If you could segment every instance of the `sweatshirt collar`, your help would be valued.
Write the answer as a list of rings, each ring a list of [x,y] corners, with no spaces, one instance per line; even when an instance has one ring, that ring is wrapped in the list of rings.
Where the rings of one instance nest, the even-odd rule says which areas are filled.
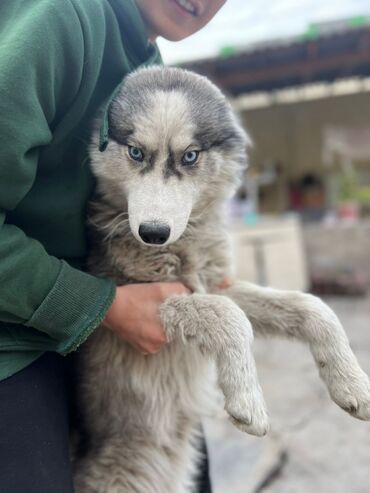
[[[108,0],[116,16],[120,29],[123,46],[134,47],[134,49],[127,49],[126,53],[133,70],[141,67],[160,63],[162,62],[159,50],[156,44],[149,42],[144,22],[137,6],[135,0]],[[112,101],[119,91],[120,87],[119,84],[107,101],[104,106],[104,113],[102,125],[100,129],[100,137],[99,150],[102,152],[107,148],[109,140],[109,126],[108,111]]]
[[[123,45],[126,46],[134,47],[129,54],[130,61],[136,66],[144,62],[155,48],[155,45],[149,42],[144,22],[135,0],[108,0],[119,24]]]

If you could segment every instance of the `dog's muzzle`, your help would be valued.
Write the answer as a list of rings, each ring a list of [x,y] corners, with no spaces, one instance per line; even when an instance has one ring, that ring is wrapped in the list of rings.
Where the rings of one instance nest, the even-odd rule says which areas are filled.
[[[161,223],[147,222],[149,223],[142,223],[139,227],[139,236],[145,243],[150,244],[164,244],[168,239],[170,235],[171,229],[167,224]]]

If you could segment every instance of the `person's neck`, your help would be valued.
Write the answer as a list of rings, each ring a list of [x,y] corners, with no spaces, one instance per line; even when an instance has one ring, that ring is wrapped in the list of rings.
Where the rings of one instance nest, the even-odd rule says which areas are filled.
[[[146,31],[148,39],[149,42],[154,43],[158,37],[158,34],[153,31],[145,22],[144,20],[145,28],[146,26]]]

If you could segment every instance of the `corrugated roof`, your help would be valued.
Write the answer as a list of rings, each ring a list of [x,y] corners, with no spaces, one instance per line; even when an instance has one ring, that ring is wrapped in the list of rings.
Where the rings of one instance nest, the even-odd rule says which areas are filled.
[[[366,17],[356,19],[313,25],[301,37],[269,41],[231,51],[227,56],[221,56],[183,64],[181,66],[192,70],[207,76],[226,91],[235,96],[242,93],[273,90],[321,81],[326,82],[331,82],[339,78],[370,75],[370,20]]]

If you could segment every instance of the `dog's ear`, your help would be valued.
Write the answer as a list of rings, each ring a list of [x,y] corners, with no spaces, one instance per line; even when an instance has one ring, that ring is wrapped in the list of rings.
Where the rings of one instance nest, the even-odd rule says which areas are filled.
[[[239,148],[239,159],[238,159],[241,170],[244,171],[249,167],[249,155],[251,151],[254,147],[254,143],[250,134],[247,129],[240,113],[229,102],[229,107],[231,111],[233,118],[233,124],[235,133],[237,137],[235,144],[236,147]]]
[[[244,170],[248,170],[250,162],[249,157],[250,153],[254,147],[254,143],[250,135],[245,128],[241,128],[245,136],[244,148],[243,161],[242,165]]]
[[[237,138],[235,144],[236,149],[237,153],[237,161],[240,169],[243,174],[247,170],[249,166],[249,157],[250,153],[254,146],[254,144],[250,136],[250,135],[238,119],[237,120]]]

